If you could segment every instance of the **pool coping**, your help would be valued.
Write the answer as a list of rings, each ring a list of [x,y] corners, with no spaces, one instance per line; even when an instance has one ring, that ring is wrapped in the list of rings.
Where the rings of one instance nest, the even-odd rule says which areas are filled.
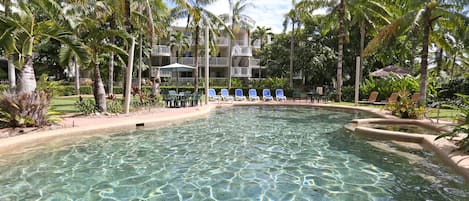
[[[441,139],[435,142],[436,135],[415,134],[411,134],[395,131],[382,130],[365,127],[360,125],[365,123],[374,122],[380,122],[417,124],[432,129],[444,129],[441,127],[436,127],[427,122],[419,120],[403,120],[384,112],[382,109],[328,104],[290,101],[280,102],[273,101],[267,102],[253,102],[243,101],[241,102],[212,102],[207,105],[200,106],[186,112],[183,108],[174,109],[175,113],[169,113],[172,115],[160,116],[151,116],[151,114],[131,117],[123,120],[99,124],[94,124],[85,126],[42,131],[0,139],[0,155],[21,148],[60,138],[73,137],[78,137],[84,135],[89,135],[93,132],[101,132],[105,131],[112,132],[124,130],[136,130],[138,126],[143,124],[145,128],[150,127],[156,127],[164,123],[168,123],[195,118],[199,118],[210,113],[214,108],[238,106],[265,106],[269,105],[276,106],[300,106],[333,109],[340,109],[366,112],[380,117],[381,118],[359,119],[355,119],[351,122],[357,126],[351,127],[343,126],[348,130],[371,137],[384,139],[417,143],[433,151],[446,163],[450,165],[469,182],[469,155],[463,153],[458,151],[452,151],[457,147],[446,139]]]
[[[0,139],[0,155],[6,153],[13,151],[19,148],[22,148],[62,138],[75,137],[89,135],[96,135],[92,133],[107,131],[105,132],[113,132],[125,130],[134,130],[142,128],[162,126],[162,124],[176,122],[201,117],[208,114],[212,110],[213,106],[210,105],[195,107],[191,111],[187,112],[182,109],[178,112],[163,116],[155,116],[155,114],[166,114],[164,113],[158,113],[135,116],[122,117],[121,119],[114,121],[105,123],[101,123],[83,126],[66,128],[58,128],[60,129],[33,132],[21,135]]]

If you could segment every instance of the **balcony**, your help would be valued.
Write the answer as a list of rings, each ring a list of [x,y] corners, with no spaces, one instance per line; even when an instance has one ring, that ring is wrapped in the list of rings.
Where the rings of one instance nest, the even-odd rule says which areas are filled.
[[[232,67],[231,70],[232,77],[251,77],[251,68],[247,67]]]
[[[213,66],[228,66],[228,57],[211,57],[210,60],[210,65]]]
[[[171,52],[169,46],[161,45],[157,45],[153,47],[152,52],[152,56],[171,56]]]
[[[194,57],[179,57],[176,61],[176,57],[171,57],[170,62],[173,63],[178,63],[191,66],[194,66]]]
[[[249,66],[252,67],[260,67],[260,59],[250,59]]]
[[[160,77],[172,77],[172,72],[170,71],[166,71],[160,70]],[[158,68],[156,67],[151,67],[151,77],[155,77],[157,76],[157,72]]]
[[[245,47],[235,46],[234,48],[233,46],[233,51],[232,55],[235,56],[252,56],[252,48],[250,47]]]

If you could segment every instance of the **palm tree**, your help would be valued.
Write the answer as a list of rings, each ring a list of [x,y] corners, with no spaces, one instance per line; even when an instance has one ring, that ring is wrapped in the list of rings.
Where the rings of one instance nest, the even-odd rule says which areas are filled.
[[[7,57],[10,56],[10,58],[8,58],[8,69],[9,85],[10,93],[14,93],[14,92],[16,88],[16,74],[15,70],[14,59],[12,56],[11,52],[4,52]],[[5,18],[9,16],[11,11],[10,6],[11,3],[10,0],[4,0],[2,5],[4,8],[4,13],[3,13]]]
[[[193,29],[194,33],[195,40],[194,52],[195,60],[194,81],[194,91],[198,91],[198,76],[199,72],[198,63],[199,37],[201,29],[206,26],[209,26],[209,31],[212,36],[216,36],[219,35],[218,30],[218,25],[221,25],[227,30],[231,33],[225,23],[217,16],[211,12],[205,9],[204,6],[208,5],[214,2],[214,0],[188,0],[184,2],[178,1],[179,6],[173,9],[172,14],[175,17],[187,17],[187,27]]]
[[[337,19],[338,44],[337,71],[337,88],[336,86],[337,94],[337,101],[341,102],[342,74],[342,70],[343,50],[344,40],[346,35],[345,22],[345,8],[346,10],[345,0],[335,1],[337,0],[303,0],[298,3],[296,7],[305,11],[310,11],[310,13],[316,10],[321,8],[325,8],[330,11],[329,15],[326,15],[325,24],[329,26],[324,28],[329,29],[336,27],[331,23],[330,19]],[[331,15],[335,16],[335,14],[339,14],[337,18],[333,17]]]
[[[256,40],[260,40],[261,44],[261,49],[263,50],[268,41],[269,37],[269,36],[273,36],[273,33],[271,32],[271,28],[265,27],[261,27],[257,26],[255,30],[253,32],[253,38],[252,42],[253,44]],[[259,68],[259,78],[261,78],[261,68]]]
[[[176,32],[171,35],[170,46],[171,50],[175,50],[176,54],[176,62],[179,62],[179,55],[181,55],[184,50],[189,48],[190,47],[189,40],[188,36],[184,35],[184,33],[182,32]]]
[[[293,87],[293,72],[294,54],[295,34],[295,25],[296,23],[300,24],[299,18],[299,14],[297,11],[296,4],[296,0],[292,0],[292,6],[293,8],[286,14],[285,15],[283,24],[284,30],[285,33],[288,23],[290,22],[292,26],[291,36],[290,43],[290,61],[289,80],[289,88]]]
[[[466,28],[468,17],[461,13],[465,5],[466,0],[451,0],[441,1],[433,0],[429,2],[422,0],[412,1],[413,5],[409,11],[381,30],[379,34],[371,41],[365,49],[365,55],[369,54],[385,41],[392,40],[396,35],[400,35],[410,32],[423,31],[420,74],[420,92],[421,96],[419,101],[421,105],[425,105],[426,99],[428,68],[428,54],[430,39],[434,41],[438,40],[437,35],[432,32],[435,28],[441,29],[442,28],[448,27],[448,30],[452,30],[465,29],[466,31],[465,35],[469,34]],[[405,1],[401,3],[409,3]],[[436,27],[435,24],[439,24]]]
[[[230,29],[232,33],[239,33],[241,29],[243,29],[249,32],[253,28],[249,22],[251,18],[247,15],[245,15],[246,9],[253,5],[247,1],[249,0],[228,0],[230,9],[229,14],[223,14],[219,17],[225,22],[231,22]],[[228,73],[228,88],[231,88],[231,77],[232,57],[233,57],[232,53],[232,49],[234,45],[233,42],[233,37],[229,37],[229,53],[228,64],[229,68]]]
[[[360,28],[360,72],[356,72],[360,74],[360,80],[362,80],[362,76],[364,55],[363,54],[365,42],[366,30],[369,29],[372,31],[377,31],[377,29],[385,25],[390,23],[390,19],[392,15],[387,5],[379,1],[373,0],[349,0],[347,9],[348,13],[352,18],[349,24],[350,26],[358,24]]]
[[[56,15],[62,13],[61,6],[53,0],[27,1],[22,0],[17,0],[18,11],[9,16],[0,16],[0,27],[4,28],[2,37],[0,35],[0,44],[5,51],[10,52],[15,51],[18,56],[20,65],[22,65],[19,91],[26,92],[33,92],[36,88],[36,82],[33,64],[32,54],[35,46],[38,42],[52,39],[60,42],[70,47],[72,51],[78,55],[84,60],[86,60],[87,51],[82,44],[74,40],[71,33],[59,24],[54,19],[61,17]],[[43,12],[45,16],[41,19],[36,19],[33,12]]]

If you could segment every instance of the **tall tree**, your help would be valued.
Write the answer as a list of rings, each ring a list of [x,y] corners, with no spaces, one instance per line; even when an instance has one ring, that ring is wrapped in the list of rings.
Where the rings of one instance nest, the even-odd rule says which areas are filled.
[[[259,40],[261,44],[261,51],[263,51],[265,47],[268,42],[269,38],[273,36],[273,33],[271,32],[271,28],[265,27],[264,26],[262,27],[257,26],[255,30],[253,31],[252,38],[253,39],[252,42],[253,43],[257,40]],[[259,68],[259,78],[261,78],[261,68]]]
[[[187,37],[183,32],[176,32],[171,35],[170,44],[169,43],[171,50],[172,50],[176,52],[176,62],[179,62],[179,57],[186,48],[187,50],[190,46],[189,41],[188,35]]]
[[[231,32],[235,34],[239,33],[243,29],[249,33],[253,25],[249,22],[253,20],[249,16],[245,14],[246,10],[253,5],[247,0],[228,0],[230,10],[228,14],[223,14],[219,17],[225,22],[229,22]],[[228,88],[231,88],[231,74],[233,59],[232,50],[234,45],[233,41],[234,37],[229,37],[229,50],[228,67],[229,65],[228,72]]]
[[[297,0],[292,0],[292,9],[285,15],[283,24],[284,30],[285,33],[288,24],[290,21],[292,28],[291,32],[290,47],[290,56],[289,75],[289,88],[293,87],[293,73],[294,57],[295,37],[295,25],[296,23],[300,24],[299,18],[299,14],[297,10],[296,1]],[[300,28],[299,26],[298,29]]]
[[[382,29],[378,35],[370,42],[365,50],[365,55],[371,53],[385,41],[391,40],[397,35],[404,35],[405,33],[423,31],[422,42],[420,74],[420,92],[421,96],[419,101],[421,105],[425,105],[426,101],[428,66],[428,55],[430,42],[437,40],[437,35],[432,33],[435,27],[440,28],[448,27],[448,30],[456,30],[465,29],[469,21],[467,16],[462,13],[462,11],[467,2],[466,0],[443,0],[439,1],[435,0],[427,1],[421,0],[411,1],[412,5],[413,5],[409,11],[402,16],[395,20],[389,25]],[[405,1],[401,2],[398,3],[409,3]],[[469,34],[466,31],[465,35]]]
[[[199,76],[198,59],[200,36],[201,29],[208,25],[210,35],[215,36],[219,36],[218,29],[218,25],[222,25],[225,29],[225,30],[229,30],[229,27],[225,24],[223,20],[216,15],[204,8],[209,4],[214,2],[214,0],[188,0],[185,2],[179,2],[179,6],[173,9],[172,14],[175,17],[186,17],[187,21],[187,28],[191,28],[193,31],[193,35],[195,43],[194,48],[195,68],[193,73],[194,79],[194,90],[198,91]],[[228,32],[232,35],[231,31]]]
[[[39,41],[56,40],[70,47],[72,51],[86,59],[86,50],[81,43],[77,42],[72,36],[72,34],[65,29],[61,25],[57,23],[56,19],[61,17],[62,9],[58,3],[52,0],[43,0],[33,1],[17,0],[18,11],[11,15],[7,16],[0,16],[0,27],[3,33],[0,37],[0,44],[5,51],[10,52],[15,51],[19,59],[18,63],[22,66],[19,91],[28,92],[33,92],[36,88],[36,81],[34,71],[32,54],[35,46]],[[39,19],[36,18],[34,12],[43,12],[44,16]]]

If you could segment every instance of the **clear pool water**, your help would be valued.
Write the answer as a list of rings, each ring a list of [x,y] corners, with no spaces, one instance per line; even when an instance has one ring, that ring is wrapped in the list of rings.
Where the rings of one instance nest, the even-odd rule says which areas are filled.
[[[307,108],[283,107],[236,107],[232,109],[220,109],[213,112],[209,118],[190,121],[167,128],[118,133],[110,136],[96,136],[78,140],[69,140],[68,145],[56,146],[42,145],[28,148],[21,153],[0,156],[0,200],[277,200],[463,200],[469,197],[469,191],[462,177],[455,174],[448,168],[442,167],[433,154],[425,151],[407,150],[417,157],[425,160],[410,161],[406,158],[381,150],[367,143],[367,139],[346,132],[341,126],[354,118],[365,117],[365,114]]]

